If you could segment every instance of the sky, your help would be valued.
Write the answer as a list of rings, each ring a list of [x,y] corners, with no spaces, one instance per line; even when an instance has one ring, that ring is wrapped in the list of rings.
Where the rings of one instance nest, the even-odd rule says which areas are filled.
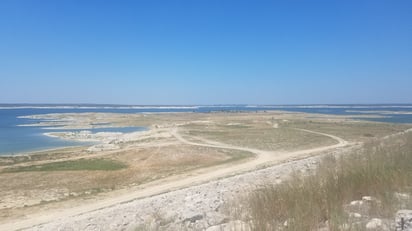
[[[0,103],[83,103],[160,105],[237,104],[315,104],[376,103],[412,103],[412,0],[335,0],[268,0],[165,0],[105,1],[95,0],[0,0]]]

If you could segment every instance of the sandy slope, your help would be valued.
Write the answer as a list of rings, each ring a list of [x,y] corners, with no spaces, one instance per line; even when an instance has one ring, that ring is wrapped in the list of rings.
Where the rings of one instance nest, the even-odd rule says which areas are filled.
[[[143,198],[194,185],[203,183],[226,176],[232,175],[247,171],[251,171],[264,165],[277,163],[299,157],[312,155],[321,152],[341,147],[348,145],[348,142],[336,136],[318,132],[300,129],[300,130],[311,133],[327,136],[337,141],[337,144],[305,150],[286,152],[274,152],[242,147],[238,147],[204,139],[201,139],[201,143],[190,141],[180,135],[177,128],[172,128],[170,133],[181,142],[189,145],[218,148],[237,150],[250,152],[256,154],[255,158],[249,161],[238,164],[230,164],[203,169],[195,174],[186,174],[157,181],[146,184],[137,188],[132,188],[121,194],[81,206],[63,210],[56,210],[44,212],[40,214],[28,214],[26,218],[16,221],[0,224],[0,230],[15,230],[27,228],[46,223],[55,221],[59,219],[70,219],[70,217],[113,206],[117,204],[141,198]]]

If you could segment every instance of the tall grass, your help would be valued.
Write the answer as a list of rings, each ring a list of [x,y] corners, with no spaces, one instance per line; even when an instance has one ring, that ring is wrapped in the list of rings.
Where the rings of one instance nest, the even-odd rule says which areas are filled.
[[[327,224],[329,230],[341,230],[341,224],[348,224],[348,216],[345,210],[345,205],[364,196],[374,196],[379,202],[369,211],[371,215],[383,217],[392,217],[399,204],[394,196],[394,192],[412,193],[412,136],[407,134],[400,137],[396,137],[383,141],[379,141],[366,145],[364,149],[355,153],[343,155],[339,157],[328,157],[322,160],[320,166],[313,174],[305,176],[296,175],[286,182],[275,186],[269,185],[250,193],[247,197],[247,206],[243,209],[247,216],[253,230],[274,230],[278,229],[289,230],[316,230],[321,226]]]

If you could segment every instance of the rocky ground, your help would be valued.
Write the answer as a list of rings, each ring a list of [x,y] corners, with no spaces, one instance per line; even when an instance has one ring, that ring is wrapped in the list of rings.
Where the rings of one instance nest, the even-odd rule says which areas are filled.
[[[347,153],[357,147],[350,149],[343,149],[317,156],[285,163],[259,170],[217,180],[207,183],[142,199],[135,200],[87,213],[69,217],[34,227],[27,230],[60,230],[64,231],[75,230],[166,230],[204,230],[208,231],[231,230],[250,230],[246,223],[237,219],[241,216],[233,216],[236,212],[234,206],[247,192],[268,184],[277,184],[286,180],[293,173],[307,174],[314,170],[325,155],[339,155]],[[372,197],[365,196],[349,203],[346,208],[351,224],[342,226],[342,230],[350,230],[354,228],[362,230],[412,230],[412,210],[401,210],[391,219],[382,219],[378,217],[370,217],[367,212],[369,207],[379,202]],[[400,199],[410,199],[409,195],[398,194]],[[319,230],[328,231],[327,224]]]
[[[302,160],[298,160],[255,171],[214,181],[204,184],[151,197],[132,201],[92,212],[59,220],[53,222],[30,228],[30,230],[210,230],[239,230],[244,224],[230,216],[231,205],[237,201],[240,197],[249,191],[269,183],[279,183],[286,179],[293,172],[299,172],[304,173],[315,169],[319,162],[322,156],[318,156]],[[343,152],[338,149],[334,154]]]

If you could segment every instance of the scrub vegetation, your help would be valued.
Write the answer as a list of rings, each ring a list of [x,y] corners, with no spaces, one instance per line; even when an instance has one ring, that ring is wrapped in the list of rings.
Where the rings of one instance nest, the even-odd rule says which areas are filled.
[[[364,149],[358,152],[337,157],[328,157],[323,160],[317,170],[312,174],[304,176],[296,174],[289,180],[278,185],[268,185],[250,193],[244,201],[242,208],[236,208],[236,214],[242,214],[248,221],[253,230],[271,230],[275,229],[286,230],[316,230],[325,226],[332,230],[341,230],[343,226],[347,227],[351,230],[359,230],[355,223],[352,223],[348,210],[349,203],[365,196],[373,197],[375,203],[371,204],[366,212],[369,217],[393,218],[395,211],[411,204],[409,199],[400,201],[398,195],[410,195],[412,191],[412,135],[408,134],[400,138],[393,138],[380,142],[372,142],[366,145]]]

